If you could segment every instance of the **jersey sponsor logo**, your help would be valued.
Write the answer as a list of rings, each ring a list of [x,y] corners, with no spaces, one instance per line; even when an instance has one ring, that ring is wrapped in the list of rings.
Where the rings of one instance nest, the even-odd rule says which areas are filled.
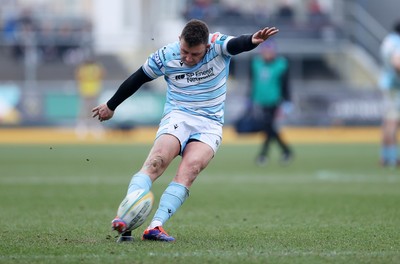
[[[182,80],[186,78],[186,82],[189,83],[198,83],[215,75],[213,66],[211,68],[204,70],[200,70],[195,72],[183,74],[175,75],[174,79],[177,81],[178,81]]]
[[[215,75],[214,73],[214,69],[212,66],[211,68],[204,70],[200,70],[193,73],[190,73],[186,74],[187,78],[187,82],[190,83],[196,82],[200,82],[211,77]]]

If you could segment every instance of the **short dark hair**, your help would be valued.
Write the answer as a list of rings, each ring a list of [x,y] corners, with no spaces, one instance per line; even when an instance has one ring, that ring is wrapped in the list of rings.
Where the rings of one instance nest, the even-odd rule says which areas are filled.
[[[191,19],[185,26],[182,31],[181,36],[185,41],[188,45],[190,47],[196,46],[200,44],[208,44],[209,34],[209,30],[207,25],[203,21],[195,19]]]
[[[400,35],[400,21],[397,21],[394,25],[393,29],[394,31],[395,32]]]

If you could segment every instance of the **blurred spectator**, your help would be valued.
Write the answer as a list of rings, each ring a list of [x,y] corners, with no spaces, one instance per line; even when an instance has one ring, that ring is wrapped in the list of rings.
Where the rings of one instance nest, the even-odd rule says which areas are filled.
[[[381,160],[382,165],[394,167],[399,164],[397,141],[397,132],[399,127],[400,117],[400,21],[395,24],[392,32],[385,37],[381,45],[381,53],[383,64],[383,69],[380,81],[380,87],[382,90],[384,98],[384,112],[382,126]]]
[[[3,38],[6,43],[7,44],[11,44],[15,42],[15,37],[17,30],[17,19],[15,15],[13,14],[9,14],[8,16],[4,18],[2,29],[3,29]]]
[[[187,9],[184,14],[184,16],[187,20],[194,19],[199,19],[208,22],[210,22],[215,19],[218,14],[218,8],[216,4],[214,4],[212,0],[194,0],[190,2],[189,1]]]
[[[56,38],[57,46],[58,56],[63,59],[64,63],[66,61],[68,56],[71,51],[77,48],[78,48],[75,31],[74,32],[72,27],[68,21],[64,21],[61,25],[57,32]]]
[[[329,24],[330,19],[328,14],[324,11],[319,2],[319,0],[309,0],[307,5],[307,9],[309,20],[310,25],[314,27],[320,28],[325,26]]]
[[[279,23],[289,24],[293,23],[295,14],[295,12],[294,8],[289,0],[282,0],[278,3],[277,14],[276,12],[277,19]]]
[[[310,15],[317,14],[323,13],[322,12],[322,10],[318,0],[309,0],[308,5],[308,11]]]
[[[51,61],[57,58],[57,53],[54,33],[54,29],[52,23],[49,21],[44,21],[41,25],[41,26],[38,33],[38,46],[41,58],[44,61]]]
[[[287,143],[283,140],[277,127],[277,120],[280,113],[289,114],[292,108],[290,100],[289,74],[289,65],[287,59],[280,55],[277,55],[276,44],[271,40],[260,45],[260,53],[252,59],[251,66],[251,85],[252,91],[251,98],[254,106],[260,107],[262,111],[262,119],[260,121],[265,138],[256,161],[258,165],[264,165],[267,161],[271,143],[275,141],[278,145],[281,151],[281,161],[284,165],[292,159],[292,152]]]
[[[35,48],[36,42],[36,33],[38,28],[37,24],[32,15],[32,11],[29,9],[23,9],[20,15],[16,19],[15,21],[11,22],[12,28],[10,28],[12,36],[11,42],[12,46],[12,53],[15,59],[19,59],[24,58],[27,52],[34,53],[36,52]]]
[[[83,25],[82,26],[79,30],[79,42],[80,40],[79,47],[81,55],[81,56],[86,57],[90,56],[93,52],[92,48],[93,48],[92,28],[92,24],[88,21],[84,21]]]
[[[105,76],[105,71],[101,64],[96,61],[92,56],[81,63],[77,68],[75,73],[75,77],[78,84],[78,89],[80,97],[80,101],[77,126],[76,129],[77,136],[81,139],[84,139],[90,132],[97,138],[101,137],[103,132],[102,127],[98,121],[92,118],[91,114],[91,109],[95,107],[98,103],[98,98],[102,89],[102,82]]]
[[[67,17],[46,17],[46,19],[37,15],[31,8],[25,8],[21,9],[17,6],[6,13],[2,27],[2,37],[4,41],[10,49],[12,57],[26,61],[30,60],[27,56],[33,57],[33,53],[39,59],[45,62],[57,59],[69,64],[76,64],[92,51],[91,25],[86,20]]]

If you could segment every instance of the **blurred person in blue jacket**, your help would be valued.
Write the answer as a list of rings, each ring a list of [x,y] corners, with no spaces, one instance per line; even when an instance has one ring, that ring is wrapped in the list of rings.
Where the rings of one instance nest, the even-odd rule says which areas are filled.
[[[284,141],[277,126],[277,119],[280,114],[286,115],[290,113],[292,108],[292,104],[290,100],[289,77],[289,63],[285,57],[277,54],[277,49],[276,44],[273,40],[260,44],[260,53],[251,60],[251,97],[253,105],[262,109],[262,125],[265,138],[260,151],[256,160],[257,165],[266,165],[267,159],[271,143],[275,141],[281,150],[281,162],[284,164],[288,163],[293,157],[292,151],[288,144]]]
[[[384,111],[382,125],[381,160],[381,164],[384,166],[389,166],[394,167],[400,164],[398,157],[397,140],[397,134],[400,117],[400,21],[394,24],[393,31],[388,34],[384,39],[381,45],[381,54],[383,66],[382,74],[380,80],[380,87],[383,93],[384,103]]]

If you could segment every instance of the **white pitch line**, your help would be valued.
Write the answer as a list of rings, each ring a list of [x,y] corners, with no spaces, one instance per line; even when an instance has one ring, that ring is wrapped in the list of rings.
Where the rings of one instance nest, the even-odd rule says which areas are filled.
[[[347,174],[342,172],[321,170],[323,171],[317,171],[313,174],[283,175],[274,175],[266,173],[265,175],[246,175],[229,173],[208,175],[206,172],[198,177],[197,182],[204,184],[211,184],[225,182],[229,181],[231,183],[259,183],[282,184],[314,183],[318,182],[355,183],[400,183],[400,176],[392,175],[379,175],[375,176],[358,174]],[[84,177],[69,176],[63,177],[29,175],[25,176],[2,176],[0,179],[0,184],[5,185],[13,185],[17,184],[26,185],[78,185],[82,184],[101,185],[105,184],[112,185],[128,184],[131,177],[130,175],[120,175],[111,178],[90,176]],[[165,175],[160,178],[158,182],[168,182],[172,179],[172,175]]]

